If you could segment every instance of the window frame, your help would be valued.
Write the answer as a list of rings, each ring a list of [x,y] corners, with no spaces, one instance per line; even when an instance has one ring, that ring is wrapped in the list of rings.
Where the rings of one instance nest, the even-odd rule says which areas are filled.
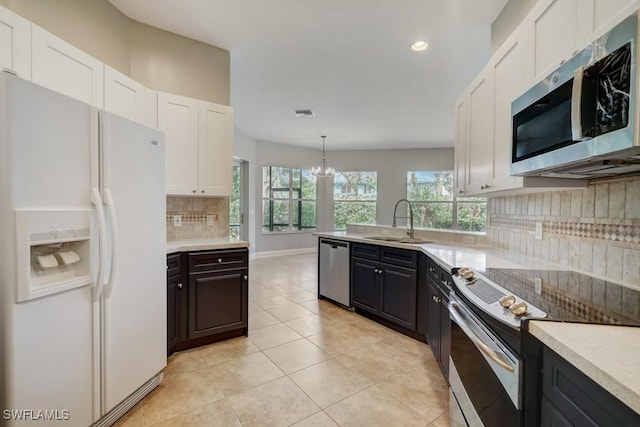
[[[315,199],[303,198],[303,190],[302,181],[304,172],[308,172],[312,176],[310,169],[305,169],[296,167],[282,166],[266,165],[262,167],[262,182],[265,182],[264,174],[267,167],[269,171],[269,197],[265,197],[264,190],[262,195],[261,218],[261,234],[270,234],[305,233],[316,231],[318,226],[317,203],[317,181],[314,176],[315,195]],[[288,224],[274,224],[274,210],[273,206],[275,201],[286,201],[288,205]],[[272,168],[288,169],[289,187],[273,187]],[[302,207],[304,202],[313,202],[315,206],[314,226],[303,226],[302,219],[303,214]],[[268,201],[269,205],[269,224],[265,226],[264,217],[264,203]],[[298,171],[299,175],[299,187],[294,187],[294,171]],[[290,196],[286,198],[272,196],[278,192],[287,192]],[[294,221],[294,203],[297,203],[297,217]],[[273,227],[283,227],[286,226],[288,230],[274,230]],[[292,197],[295,192],[298,197]]]
[[[368,203],[374,205],[374,217],[372,225],[376,225],[377,213],[377,208],[378,196],[377,192],[378,186],[378,170],[355,171],[351,170],[352,171],[336,171],[334,178],[331,195],[333,200],[332,207],[332,229],[335,231],[342,231],[346,230],[346,224],[344,229],[340,229],[336,227],[336,204],[342,203],[346,204],[353,203]],[[367,173],[375,175],[375,199],[336,199],[335,186],[335,176],[339,174],[343,176],[346,173]],[[365,192],[363,195],[370,194]]]
[[[434,230],[451,230],[463,232],[486,233],[487,223],[487,218],[485,215],[485,225],[483,230],[468,230],[460,229],[458,225],[458,210],[459,204],[483,203],[487,205],[487,199],[482,197],[472,197],[476,199],[484,199],[484,203],[482,200],[472,200],[464,201],[465,197],[460,197],[456,196],[455,192],[451,192],[452,200],[411,200],[409,197],[409,178],[411,173],[423,173],[432,174],[437,173],[450,172],[453,178],[454,170],[408,170],[406,173],[406,197],[414,207],[420,204],[430,205],[443,204],[450,204],[452,215],[450,228],[431,228]]]

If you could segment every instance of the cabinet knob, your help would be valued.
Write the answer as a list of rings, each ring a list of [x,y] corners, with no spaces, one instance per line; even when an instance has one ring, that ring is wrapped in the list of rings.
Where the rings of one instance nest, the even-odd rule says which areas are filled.
[[[465,191],[463,190],[459,190],[459,194],[464,194]]]
[[[378,269],[374,269],[374,273],[377,274],[378,273]]]
[[[220,264],[223,262],[222,258],[219,258],[218,261],[219,265]]]
[[[195,195],[196,191],[196,190],[192,190],[192,191]]]
[[[178,283],[177,286],[180,290],[183,286],[183,284],[182,283]]]
[[[559,65],[564,65],[566,62],[566,60],[562,59],[564,60],[561,60]]]
[[[378,274],[382,275],[384,272],[381,268],[379,271],[378,269]]]
[[[205,191],[203,190],[201,190],[201,193],[205,193]]]
[[[577,49],[572,52],[572,56],[574,56],[580,51]]]
[[[431,272],[435,272],[435,268],[433,267],[429,267],[429,271]]]
[[[244,275],[243,278],[244,280],[248,280],[248,275]]]

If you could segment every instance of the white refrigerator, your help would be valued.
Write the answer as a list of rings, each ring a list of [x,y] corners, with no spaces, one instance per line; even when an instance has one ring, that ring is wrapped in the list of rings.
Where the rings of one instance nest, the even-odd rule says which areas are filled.
[[[163,133],[108,113],[5,73],[0,73],[0,409],[0,425],[17,426],[70,426],[109,425],[158,385],[166,362],[165,146]]]

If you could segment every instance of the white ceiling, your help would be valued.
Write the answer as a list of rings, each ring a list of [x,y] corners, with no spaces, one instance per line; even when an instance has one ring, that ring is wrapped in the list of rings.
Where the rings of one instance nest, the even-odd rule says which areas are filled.
[[[321,147],[321,135],[327,135],[327,149],[363,149],[452,147],[454,132],[454,101],[484,65],[490,55],[490,34],[491,24],[508,0],[154,0],[108,0],[116,7],[135,20],[223,48],[231,52],[231,103],[235,109],[236,127],[256,139],[317,148]],[[430,42],[427,52],[414,53],[408,47],[419,38]],[[309,108],[315,110],[316,118],[296,118],[291,110]]]

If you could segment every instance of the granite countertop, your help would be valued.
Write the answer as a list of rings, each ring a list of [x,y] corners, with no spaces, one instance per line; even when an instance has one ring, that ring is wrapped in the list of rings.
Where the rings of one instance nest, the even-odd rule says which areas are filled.
[[[640,371],[637,367],[637,356],[640,352],[640,328],[611,325],[602,325],[545,321],[529,321],[529,331],[542,342],[575,366],[621,401],[640,414]],[[442,267],[449,270],[453,267],[468,267],[483,273],[488,268],[538,269],[566,271],[567,267],[488,246],[466,245],[455,242],[441,242],[416,245],[372,240],[363,238],[372,234],[366,234],[339,232],[318,232],[317,236],[357,242],[417,250],[429,256]]]
[[[230,237],[224,237],[220,238],[201,238],[167,241],[166,247],[167,254],[178,252],[221,249],[244,248],[249,247],[249,242],[235,239]]]
[[[597,325],[531,320],[529,324],[529,332],[550,348],[576,367],[614,396],[635,411],[640,413],[640,375],[636,355],[640,354],[640,328],[608,325]]]

